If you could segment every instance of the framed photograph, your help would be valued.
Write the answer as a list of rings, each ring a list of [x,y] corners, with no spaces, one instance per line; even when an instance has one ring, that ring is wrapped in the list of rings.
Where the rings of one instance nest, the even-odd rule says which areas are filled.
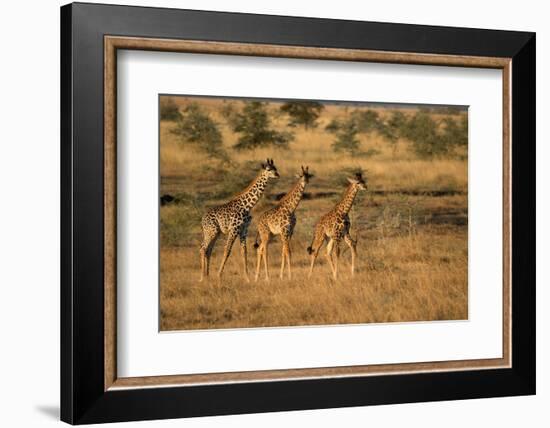
[[[75,3],[61,7],[61,192],[62,196],[61,369],[61,419],[76,424],[535,394],[535,37],[533,33]]]

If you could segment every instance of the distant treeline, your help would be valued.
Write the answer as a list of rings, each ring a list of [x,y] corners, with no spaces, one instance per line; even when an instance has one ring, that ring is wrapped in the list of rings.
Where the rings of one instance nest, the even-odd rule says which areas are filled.
[[[361,154],[358,135],[376,132],[395,148],[399,138],[409,142],[411,149],[421,158],[440,157],[452,157],[457,155],[459,148],[467,146],[468,142],[468,123],[466,114],[457,119],[446,117],[439,121],[433,118],[432,113],[419,109],[414,115],[408,116],[401,111],[395,110],[385,119],[381,117],[377,111],[371,110],[355,110],[345,119],[335,119],[330,122],[325,129],[334,134],[336,138],[332,146],[335,151],[345,151],[355,154]]]
[[[370,109],[357,109],[348,111],[341,117],[334,119],[325,127],[326,131],[334,135],[333,150],[359,156],[370,156],[373,152],[363,152],[360,147],[359,135],[376,133],[396,149],[399,139],[407,142],[411,150],[421,158],[446,157],[457,157],[468,143],[468,123],[466,114],[461,114],[461,109],[450,107],[430,108],[421,106],[415,114],[408,115],[395,108],[388,117],[382,117],[377,111]],[[295,139],[292,131],[274,129],[267,103],[260,101],[247,101],[242,108],[237,108],[233,102],[225,102],[220,111],[227,124],[239,137],[233,148],[237,150],[245,150],[268,146],[288,148],[290,142]],[[193,102],[180,110],[172,98],[162,98],[160,105],[160,120],[174,121],[176,125],[173,132],[180,137],[182,142],[196,144],[210,156],[226,161],[230,159],[223,145],[223,139],[220,126],[200,104]],[[318,120],[324,109],[324,104],[312,101],[292,101],[281,104],[276,114],[286,116],[288,128],[302,127],[309,130],[318,127]],[[439,120],[433,117],[434,113],[447,116]]]

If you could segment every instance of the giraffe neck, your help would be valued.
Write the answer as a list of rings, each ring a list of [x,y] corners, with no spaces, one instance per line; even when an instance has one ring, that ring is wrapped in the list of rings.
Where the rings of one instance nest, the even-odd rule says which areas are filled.
[[[342,198],[340,202],[335,207],[337,212],[343,214],[347,214],[351,208],[359,188],[353,184],[350,184],[344,193]]]
[[[297,207],[303,196],[306,184],[304,180],[300,178],[293,188],[282,198],[279,204],[280,207],[290,212],[290,213],[294,212]]]
[[[249,210],[253,208],[259,200],[267,184],[268,179],[266,175],[263,171],[254,179],[244,191],[237,195],[234,199],[244,210]]]

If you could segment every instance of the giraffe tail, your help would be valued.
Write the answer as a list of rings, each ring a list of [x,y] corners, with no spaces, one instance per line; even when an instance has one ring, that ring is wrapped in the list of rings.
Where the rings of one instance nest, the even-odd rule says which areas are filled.
[[[257,232],[256,235],[254,245],[253,245],[256,250],[259,246],[258,238],[259,236],[259,232]]]

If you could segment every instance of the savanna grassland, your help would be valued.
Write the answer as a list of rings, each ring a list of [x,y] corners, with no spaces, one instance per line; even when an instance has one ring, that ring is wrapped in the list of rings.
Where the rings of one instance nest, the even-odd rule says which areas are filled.
[[[468,315],[468,182],[467,145],[457,144],[448,150],[428,152],[400,134],[387,136],[383,128],[374,126],[352,129],[346,138],[345,131],[330,131],[331,123],[344,123],[357,112],[373,111],[379,123],[387,122],[397,110],[410,122],[421,110],[417,107],[335,105],[325,104],[313,126],[289,126],[289,115],[280,109],[281,103],[264,103],[272,131],[280,133],[280,144],[274,143],[236,149],[242,140],[236,121],[246,105],[245,101],[186,97],[161,97],[161,105],[167,102],[175,112],[164,115],[160,122],[160,165],[161,179],[160,238],[160,326],[162,330],[254,327],[466,319]],[[200,219],[207,209],[227,201],[243,189],[257,175],[265,158],[273,158],[281,177],[269,183],[263,196],[252,212],[253,219],[248,236],[248,266],[252,282],[244,282],[238,241],[234,247],[221,280],[216,275],[223,250],[224,235],[218,240],[212,256],[211,275],[207,281],[200,282],[199,248],[201,240]],[[253,245],[256,232],[255,221],[263,211],[273,206],[294,184],[301,165],[307,165],[314,176],[306,188],[304,198],[296,210],[297,222],[292,240],[292,279],[279,279],[281,247],[277,236],[269,244],[270,281],[265,281],[262,268],[259,281],[254,281],[257,255]],[[312,277],[308,280],[309,256],[306,249],[310,244],[316,220],[334,206],[347,186],[346,178],[361,170],[367,179],[368,190],[359,193],[350,212],[352,237],[358,239],[358,256],[355,277],[350,276],[350,252],[345,244],[341,246],[339,278],[334,281],[323,249],[317,259]],[[442,135],[447,120],[466,120],[466,111],[432,107],[422,109],[423,118],[436,124],[435,132]],[[182,132],[182,116],[188,114],[190,105],[210,119]],[[339,135],[344,143],[343,149],[333,146]],[[440,140],[453,145],[454,132],[449,138]]]

